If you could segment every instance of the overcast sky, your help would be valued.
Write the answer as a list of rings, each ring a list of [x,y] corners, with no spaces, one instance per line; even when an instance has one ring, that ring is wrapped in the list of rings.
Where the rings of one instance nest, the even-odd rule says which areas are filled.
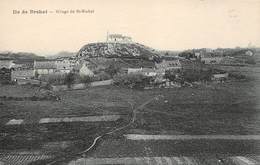
[[[96,42],[105,41],[107,30],[111,33],[119,33],[131,36],[135,41],[157,49],[178,50],[193,48],[199,48],[206,47],[210,48],[239,46],[244,47],[251,43],[256,46],[260,46],[260,0],[156,0],[70,0],[1,0],[0,3],[0,51],[22,51],[33,52],[45,55],[62,51],[78,51],[85,44],[92,42]],[[87,9],[94,10],[94,14],[56,14],[55,9],[66,10]],[[13,14],[13,10],[43,10],[54,11],[54,13],[44,14]]]

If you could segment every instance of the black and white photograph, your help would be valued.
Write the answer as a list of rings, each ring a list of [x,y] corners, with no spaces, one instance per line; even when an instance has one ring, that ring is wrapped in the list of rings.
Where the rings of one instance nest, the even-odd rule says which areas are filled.
[[[0,165],[260,165],[260,0],[0,0]]]

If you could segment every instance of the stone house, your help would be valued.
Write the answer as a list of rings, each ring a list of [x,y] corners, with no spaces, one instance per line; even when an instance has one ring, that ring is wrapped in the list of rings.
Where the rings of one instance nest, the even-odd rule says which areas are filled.
[[[177,69],[181,69],[181,64],[179,59],[174,59],[170,58],[172,59],[163,59],[162,62],[158,63],[155,64],[157,69],[167,71],[165,70]]]
[[[35,74],[33,73],[35,73],[33,69],[29,69],[31,70],[12,70],[11,75],[11,79],[12,81],[25,80],[34,78]]]

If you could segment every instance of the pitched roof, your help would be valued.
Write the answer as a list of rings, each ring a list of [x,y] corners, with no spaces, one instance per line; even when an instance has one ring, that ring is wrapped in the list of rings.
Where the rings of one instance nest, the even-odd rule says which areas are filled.
[[[35,61],[34,64],[34,68],[37,69],[56,69],[57,67],[55,63],[55,61]]]
[[[123,38],[131,39],[131,37],[125,36],[121,34],[111,34],[107,36],[110,38],[120,38],[125,39]]]

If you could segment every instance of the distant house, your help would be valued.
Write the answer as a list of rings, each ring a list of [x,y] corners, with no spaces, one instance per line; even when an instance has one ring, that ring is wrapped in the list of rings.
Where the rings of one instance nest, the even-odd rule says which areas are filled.
[[[136,73],[143,71],[142,70],[142,68],[127,68],[127,74]]]
[[[166,71],[165,70],[177,69],[181,69],[181,64],[179,59],[173,58],[164,58],[162,61],[162,62],[155,64],[157,69],[162,70]]]
[[[147,68],[142,68],[141,72],[144,76],[153,77],[157,75],[157,73],[155,69]]]
[[[253,56],[254,54],[254,52],[250,50],[248,50],[244,53],[249,56]]]
[[[194,53],[196,58],[201,58],[201,53],[200,52],[196,52]]]
[[[213,74],[211,79],[214,80],[224,80],[228,78],[229,74],[227,73],[217,73]]]
[[[107,34],[107,42],[110,43],[128,43],[132,42],[132,38],[128,36],[125,36],[121,34]]]
[[[15,64],[14,64],[13,60],[7,59],[0,59],[0,69],[3,68],[11,69]]]
[[[54,60],[45,60],[43,61],[34,61],[34,70],[35,74],[42,75],[50,74],[54,73],[57,68],[56,63],[56,61]]]
[[[153,77],[159,74],[159,73],[156,69],[150,68],[128,68],[127,70],[127,74],[141,74],[145,76],[152,77]]]

